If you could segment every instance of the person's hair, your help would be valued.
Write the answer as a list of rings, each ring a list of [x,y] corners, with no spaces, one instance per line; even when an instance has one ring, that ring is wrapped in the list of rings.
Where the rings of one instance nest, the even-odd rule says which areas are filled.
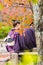
[[[33,22],[29,25],[32,26],[30,25],[35,24]]]
[[[13,24],[13,25],[15,28],[17,24],[20,24],[20,22],[16,20],[12,20]]]

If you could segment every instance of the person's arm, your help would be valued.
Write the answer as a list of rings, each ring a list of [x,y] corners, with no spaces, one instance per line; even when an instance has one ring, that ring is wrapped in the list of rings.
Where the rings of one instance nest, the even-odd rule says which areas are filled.
[[[4,42],[5,41],[9,38],[11,37],[8,35],[6,35],[8,36],[4,38]]]
[[[10,45],[11,45],[11,42],[8,42],[8,39],[12,38],[11,39],[15,38],[14,37],[14,32],[11,30],[8,34],[6,38],[5,39],[6,43],[7,41],[6,48],[8,52],[13,51],[13,47],[12,49]]]
[[[16,38],[15,44],[13,48],[13,49],[15,53],[19,53],[20,51],[19,40],[19,33]]]

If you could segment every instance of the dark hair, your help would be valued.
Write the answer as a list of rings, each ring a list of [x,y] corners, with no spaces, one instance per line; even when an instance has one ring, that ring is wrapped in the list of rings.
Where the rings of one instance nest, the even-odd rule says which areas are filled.
[[[16,20],[11,20],[13,21],[13,25],[14,27],[18,24],[20,24],[20,22]]]
[[[35,24],[33,22],[29,25],[32,26],[30,25]]]
[[[12,22],[15,22],[17,20],[12,20]]]

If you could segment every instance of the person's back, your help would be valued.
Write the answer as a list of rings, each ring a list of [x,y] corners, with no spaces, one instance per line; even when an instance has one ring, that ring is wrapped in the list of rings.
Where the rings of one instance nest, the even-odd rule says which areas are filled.
[[[25,32],[25,40],[27,41],[25,41],[27,45],[27,47],[31,50],[36,47],[36,43],[35,32],[33,28],[29,28],[31,29],[27,29]]]
[[[25,29],[25,37],[24,34],[21,36],[19,36],[19,42],[20,48],[20,52],[24,52],[22,51],[27,50],[33,51],[31,50],[36,47],[36,42],[35,33],[34,29],[30,27],[29,29]]]

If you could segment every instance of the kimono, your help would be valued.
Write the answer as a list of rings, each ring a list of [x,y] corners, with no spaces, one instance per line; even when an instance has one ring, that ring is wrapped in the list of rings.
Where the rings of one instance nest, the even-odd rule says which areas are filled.
[[[19,42],[20,52],[22,52],[26,50],[32,51],[32,49],[38,47],[36,45],[36,41],[35,32],[33,28],[28,28],[30,29],[25,29],[25,31],[22,36],[19,36]],[[24,35],[25,32],[25,37]]]
[[[30,29],[25,29],[25,31],[22,35],[22,36],[18,33],[14,33],[13,29],[9,34],[9,35],[13,34],[12,37],[15,41],[15,43],[13,47],[6,46],[7,50],[9,51],[14,50],[15,53],[23,52],[24,50],[28,50],[32,51],[32,49],[36,47],[36,43],[35,32],[33,28],[28,28]],[[24,35],[25,32],[25,37]]]
[[[16,43],[17,44],[17,39],[19,34],[16,32],[15,33],[15,28],[11,30],[8,34],[8,36],[7,40],[9,39],[10,41],[10,39],[15,43],[12,45],[11,46],[11,42],[7,41],[6,47],[6,48],[8,52],[13,51],[14,51],[13,47],[15,46]],[[19,45],[17,45],[17,46],[18,46]]]

